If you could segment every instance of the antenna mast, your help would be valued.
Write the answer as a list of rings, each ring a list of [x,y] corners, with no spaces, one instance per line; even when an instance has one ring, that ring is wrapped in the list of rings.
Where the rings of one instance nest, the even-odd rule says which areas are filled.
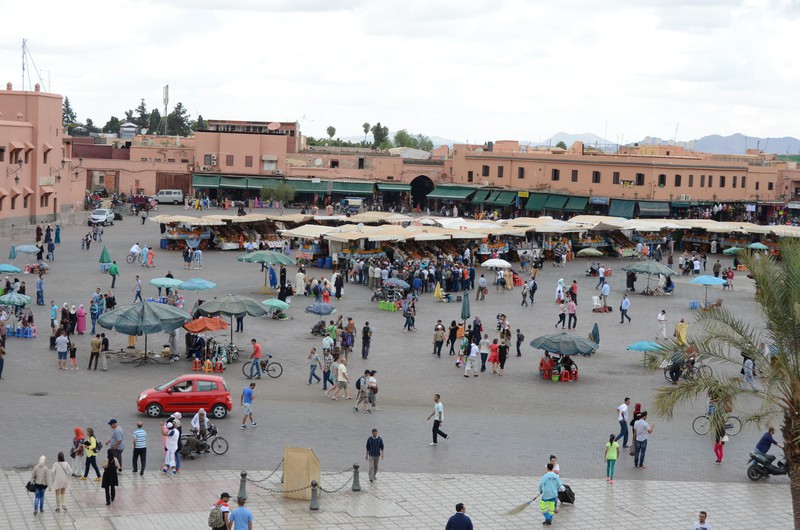
[[[22,90],[25,91],[25,84],[26,64],[26,51],[27,47],[26,44],[27,40],[23,38],[22,43]]]

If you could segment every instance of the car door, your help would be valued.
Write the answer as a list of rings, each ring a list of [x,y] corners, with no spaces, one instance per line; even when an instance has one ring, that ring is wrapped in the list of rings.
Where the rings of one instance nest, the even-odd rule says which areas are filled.
[[[169,394],[169,404],[165,408],[166,411],[179,411],[183,412],[192,410],[193,401],[197,399],[195,389],[196,385],[196,381],[190,377],[180,379],[173,387],[174,390]]]
[[[214,381],[200,380],[197,383],[197,396],[198,409],[203,408],[207,411],[209,411],[213,405],[219,402],[217,396],[218,392],[217,383]]]

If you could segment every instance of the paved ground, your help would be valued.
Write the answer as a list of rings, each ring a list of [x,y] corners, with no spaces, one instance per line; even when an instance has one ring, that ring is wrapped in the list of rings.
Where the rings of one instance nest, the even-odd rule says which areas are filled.
[[[349,373],[356,374],[368,367],[378,370],[380,411],[372,415],[353,413],[352,402],[325,400],[318,385],[307,385],[307,351],[321,342],[308,332],[315,319],[301,310],[308,300],[296,297],[289,313],[294,319],[282,322],[247,318],[246,332],[234,338],[241,347],[256,336],[284,367],[284,375],[278,380],[261,380],[255,413],[260,422],[258,429],[242,432],[238,426],[238,409],[218,426],[232,447],[227,455],[204,457],[184,465],[184,471],[237,469],[272,470],[281,457],[283,446],[313,446],[326,471],[338,470],[362,459],[363,443],[372,427],[378,428],[387,445],[386,472],[515,476],[538,475],[549,454],[557,453],[565,476],[588,480],[603,476],[602,449],[609,434],[618,430],[615,408],[626,395],[650,408],[653,390],[666,383],[662,374],[642,371],[640,354],[624,350],[629,343],[655,336],[657,311],[667,309],[670,330],[680,317],[693,318],[687,300],[703,298],[703,287],[687,286],[688,278],[678,278],[675,297],[632,296],[632,325],[619,325],[618,314],[598,315],[590,312],[595,280],[583,276],[586,262],[580,259],[563,269],[546,266],[540,274],[536,306],[519,308],[519,291],[495,294],[491,289],[486,302],[472,302],[472,309],[490,329],[498,312],[507,313],[513,326],[522,328],[527,340],[552,331],[557,317],[554,295],[557,278],[580,282],[578,334],[586,336],[595,321],[600,324],[601,350],[591,358],[579,358],[581,381],[562,385],[533,379],[541,352],[523,346],[523,358],[510,357],[504,378],[485,373],[478,378],[465,379],[450,357],[436,358],[431,355],[432,327],[438,317],[446,322],[458,318],[461,304],[440,304],[426,294],[418,307],[418,333],[401,334],[402,316],[377,310],[365,288],[346,285],[344,299],[336,304],[340,314],[353,317],[359,327],[367,319],[375,330],[369,362],[354,354]],[[94,427],[104,440],[109,417],[116,417],[129,435],[138,419],[154,434],[159,424],[136,413],[135,400],[142,389],[188,371],[187,363],[149,365],[137,368],[111,360],[109,372],[87,372],[89,336],[78,338],[81,371],[57,371],[54,353],[48,350],[46,331],[34,340],[11,339],[0,389],[0,423],[25,436],[25,445],[0,443],[0,461],[5,469],[33,464],[41,453],[52,459],[58,450],[68,451],[73,426]],[[746,459],[760,432],[749,425],[727,445],[724,465],[713,466],[712,438],[693,434],[690,421],[705,410],[703,401],[679,408],[671,421],[652,417],[656,428],[648,449],[648,469],[635,473],[630,463],[621,461],[617,471],[620,481],[681,481],[732,484],[749,491],[760,492],[765,485],[745,483]],[[132,301],[133,276],[140,273],[145,282],[170,270],[179,278],[202,277],[219,283],[218,289],[201,293],[206,298],[231,292],[262,298],[257,292],[264,280],[258,266],[235,262],[236,252],[205,252],[203,271],[183,271],[179,254],[158,250],[157,267],[149,270],[123,263],[132,242],[158,246],[158,224],[128,218],[107,229],[104,242],[122,267],[116,291],[120,305]],[[97,261],[102,246],[95,244],[89,252],[81,251],[78,240],[87,227],[65,227],[52,273],[47,275],[46,301],[87,303],[95,287],[108,288],[111,278],[100,273]],[[736,277],[736,292],[713,292],[739,315],[754,315],[753,287],[744,277]],[[450,442],[429,448],[432,394],[442,393],[446,416],[444,430],[452,435]],[[612,259],[610,306],[617,308],[624,284],[623,263]],[[246,382],[237,364],[225,375],[237,398]],[[38,323],[47,323],[47,308],[35,308]],[[125,344],[125,337],[111,333],[112,349]],[[164,344],[163,336],[150,336],[150,344]],[[181,207],[162,207],[162,211],[184,213]],[[30,292],[34,292],[34,277],[25,277]],[[312,275],[330,272],[311,268]],[[191,306],[197,295],[186,294]],[[708,495],[715,495],[715,486],[707,488]]]

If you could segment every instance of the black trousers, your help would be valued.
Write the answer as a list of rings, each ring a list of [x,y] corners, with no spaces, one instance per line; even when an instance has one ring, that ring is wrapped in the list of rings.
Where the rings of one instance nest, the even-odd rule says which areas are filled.
[[[94,369],[96,372],[99,359],[99,352],[91,352],[89,364],[88,369],[91,370],[92,368],[92,363],[94,363]]]
[[[112,486],[107,486],[105,487],[105,491],[106,503],[107,505],[114,501],[115,497],[115,486],[111,485]]]
[[[440,423],[439,420],[434,420],[433,425],[432,431],[433,441],[435,443],[437,443],[437,436],[441,436],[446,439],[448,438],[447,434],[440,430],[439,427]]]
[[[143,448],[133,448],[132,468],[134,473],[136,473],[138,468],[137,464],[137,460],[141,460],[141,468],[139,472],[143,475],[145,470],[146,462],[147,447]]]
[[[122,470],[122,454],[123,450],[113,449],[114,453],[115,458],[116,457],[120,464],[118,471],[121,472]]]

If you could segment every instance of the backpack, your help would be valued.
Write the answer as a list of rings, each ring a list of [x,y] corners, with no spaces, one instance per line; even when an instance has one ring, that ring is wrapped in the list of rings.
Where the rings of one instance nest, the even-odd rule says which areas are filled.
[[[364,380],[363,376],[356,381],[355,386],[356,389],[359,390],[362,388],[362,381]]]
[[[215,505],[210,512],[208,519],[208,526],[212,528],[220,528],[225,526],[224,518],[223,514],[219,505]]]

